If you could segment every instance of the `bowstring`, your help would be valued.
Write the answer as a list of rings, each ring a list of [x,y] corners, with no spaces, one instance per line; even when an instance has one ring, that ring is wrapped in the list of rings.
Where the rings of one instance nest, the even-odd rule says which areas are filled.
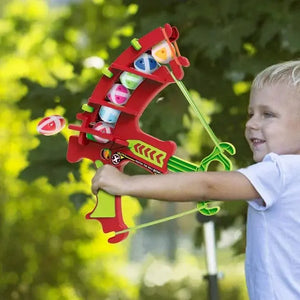
[[[208,134],[215,145],[219,150],[222,154],[223,150],[219,145],[220,142],[209,125],[206,121],[203,115],[196,104],[183,82],[180,80],[178,80],[170,68],[167,68],[174,81],[179,88],[186,99],[196,114],[202,125]],[[175,61],[177,65],[181,65],[178,58],[179,57],[181,56],[179,48],[176,42],[176,41],[177,40],[173,41],[174,47],[173,49],[172,44],[167,35],[165,28],[162,28],[162,31],[164,38],[168,45],[171,52],[172,52],[172,56]]]
[[[223,149],[219,146],[220,142],[207,122],[204,117],[200,110],[191,96],[188,90],[182,81],[177,79],[173,72],[168,68],[167,68],[174,81],[194,111],[199,120],[203,127],[206,131],[214,144],[219,150],[222,154]],[[152,221],[138,225],[119,231],[115,231],[115,235],[122,234],[128,232],[134,231],[152,226],[165,222],[179,218],[199,211],[197,207],[196,208],[189,210],[176,214],[163,218]],[[176,54],[170,44],[172,44],[167,37],[165,30],[163,28],[163,33],[168,44],[173,54],[174,60],[175,58],[176,63],[180,65]],[[180,54],[177,44],[175,42],[175,48],[178,54]]]
[[[194,101],[191,96],[189,92],[185,86],[182,81],[178,80],[170,69],[168,69],[172,77],[179,88],[188,102],[191,106],[196,114],[202,125],[209,135],[211,139],[215,145],[220,151],[221,152],[223,152],[223,150],[219,145],[219,141],[215,134],[206,121],[203,115]],[[200,210],[196,206],[196,208],[189,210],[163,218],[152,221],[131,227],[121,231],[116,231],[115,234],[116,235],[141,229],[159,224],[165,222],[179,218],[196,212]]]
[[[138,225],[125,229],[121,231],[116,231],[115,233],[116,235],[128,232],[133,231],[144,228],[149,227],[155,225],[182,217],[189,214],[194,213],[198,211],[198,208],[196,208],[176,214],[163,218],[152,221]]]
[[[171,75],[174,81],[181,91],[185,98],[193,109],[196,115],[200,121],[202,125],[208,134],[215,145],[220,151],[222,154],[223,150],[219,145],[220,142],[209,125],[206,121],[203,115],[194,101],[191,96],[189,92],[183,82],[177,79],[171,70],[168,71]]]

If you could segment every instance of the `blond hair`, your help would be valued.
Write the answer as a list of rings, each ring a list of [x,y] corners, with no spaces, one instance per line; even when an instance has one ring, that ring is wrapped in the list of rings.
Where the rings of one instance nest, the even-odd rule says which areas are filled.
[[[284,83],[292,87],[300,88],[300,60],[295,60],[293,61],[288,61],[270,66],[265,69],[256,76],[252,83],[252,89],[258,89],[262,88],[266,85],[270,85],[280,83]]]

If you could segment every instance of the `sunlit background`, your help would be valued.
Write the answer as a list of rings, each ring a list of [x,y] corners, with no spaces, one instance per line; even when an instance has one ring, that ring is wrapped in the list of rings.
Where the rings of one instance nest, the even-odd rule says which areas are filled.
[[[180,36],[178,43],[182,54],[190,59],[191,66],[185,70],[183,81],[220,140],[231,142],[236,146],[237,153],[232,159],[235,169],[251,162],[251,155],[243,137],[243,133],[250,83],[256,73],[269,64],[299,57],[300,51],[299,21],[300,9],[298,0],[281,1],[223,0],[217,2],[188,0],[150,1],[104,0],[2,0],[0,4],[0,281],[0,299],[75,300],[190,300],[209,299],[206,258],[203,241],[203,224],[192,215],[130,233],[126,240],[118,244],[109,244],[98,222],[85,219],[85,215],[95,207],[95,200],[90,191],[90,182],[95,172],[94,166],[87,160],[74,164],[66,162],[67,140],[73,132],[66,127],[58,135],[47,137],[37,134],[36,126],[43,117],[55,114],[64,116],[68,124],[77,122],[76,115],[87,100],[102,75],[102,69],[108,66],[129,46],[131,40],[167,23],[177,26]],[[172,85],[162,91],[146,110],[140,121],[140,126],[145,132],[164,140],[174,140],[178,146],[177,155],[197,164],[211,152],[213,146],[198,120],[176,87]],[[219,299],[247,299],[243,267],[245,246],[245,226],[247,205],[242,202],[221,204],[221,210],[214,219],[217,250]],[[132,226],[167,216],[193,208],[195,204],[172,204],[150,200],[125,197],[123,201],[123,212],[126,224]],[[140,173],[139,168],[130,166],[125,171],[129,173]],[[213,164],[212,169],[220,168]]]

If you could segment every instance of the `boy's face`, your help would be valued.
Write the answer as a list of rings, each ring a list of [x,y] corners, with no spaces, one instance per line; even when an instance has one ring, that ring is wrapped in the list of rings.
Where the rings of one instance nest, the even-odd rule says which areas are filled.
[[[253,153],[253,158],[255,162],[262,161],[265,155],[271,152],[278,154],[300,154],[300,98],[295,88],[292,88],[282,83],[277,83],[279,84],[268,85],[260,89],[254,89],[251,93],[248,111],[249,119],[246,124],[245,136]]]

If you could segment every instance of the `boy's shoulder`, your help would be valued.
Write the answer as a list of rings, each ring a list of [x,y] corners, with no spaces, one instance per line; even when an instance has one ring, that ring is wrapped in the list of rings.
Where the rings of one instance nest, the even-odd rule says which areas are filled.
[[[280,167],[284,167],[285,166],[287,167],[292,166],[293,168],[294,169],[299,167],[300,163],[300,155],[296,154],[289,154],[281,155],[274,153],[270,153],[266,155],[263,160],[262,163],[267,162],[272,162],[276,164]],[[288,171],[293,171],[289,169]]]
[[[293,203],[295,201],[294,197],[295,191],[298,195],[300,192],[300,155],[279,155],[274,153],[270,153],[264,157],[263,161],[250,166],[239,171],[246,176],[264,201],[265,205],[258,204],[252,201],[248,203],[257,210],[264,210],[268,209],[276,203],[283,204],[289,202]],[[287,198],[287,200],[282,200],[283,198]],[[297,200],[299,202],[298,197]]]

